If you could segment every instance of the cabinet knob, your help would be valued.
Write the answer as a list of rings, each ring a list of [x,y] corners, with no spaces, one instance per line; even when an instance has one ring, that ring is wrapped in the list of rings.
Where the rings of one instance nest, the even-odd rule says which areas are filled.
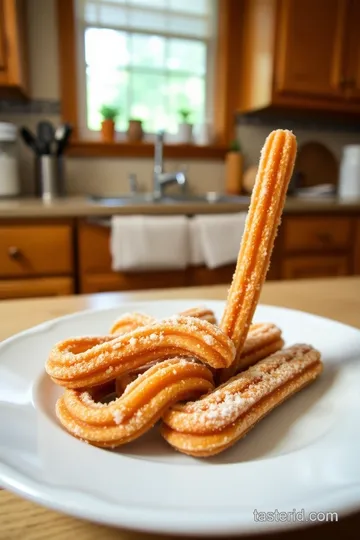
[[[21,252],[19,248],[15,246],[10,246],[8,249],[8,254],[10,258],[14,260],[18,260],[20,258],[21,254]]]

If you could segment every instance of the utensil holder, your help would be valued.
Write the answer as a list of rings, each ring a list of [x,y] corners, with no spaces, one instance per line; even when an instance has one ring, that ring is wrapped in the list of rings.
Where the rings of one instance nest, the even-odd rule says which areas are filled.
[[[63,160],[61,156],[45,155],[37,156],[35,165],[36,167],[35,175],[36,181],[36,196],[40,197],[44,200],[51,200],[65,195],[64,184],[64,171]]]

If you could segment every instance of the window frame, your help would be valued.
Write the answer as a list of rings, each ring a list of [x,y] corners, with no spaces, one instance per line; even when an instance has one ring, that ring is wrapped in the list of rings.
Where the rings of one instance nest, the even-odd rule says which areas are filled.
[[[239,84],[239,64],[236,51],[240,48],[240,25],[242,9],[242,0],[218,0],[217,12],[218,18],[217,43],[213,73],[214,80],[212,101],[214,114],[213,119],[214,144],[207,146],[198,146],[194,144],[187,144],[169,143],[165,145],[165,156],[169,158],[224,159],[230,141],[235,135],[235,116],[238,104]],[[107,143],[82,138],[79,128],[80,111],[79,104],[85,90],[79,79],[78,68],[78,58],[79,36],[75,14],[75,0],[57,0],[58,32],[61,112],[62,120],[69,122],[73,125],[73,133],[68,150],[68,155],[81,157],[113,157],[117,156],[130,157],[152,157],[154,149],[153,142],[149,141],[134,143],[126,141],[116,141],[112,143]]]

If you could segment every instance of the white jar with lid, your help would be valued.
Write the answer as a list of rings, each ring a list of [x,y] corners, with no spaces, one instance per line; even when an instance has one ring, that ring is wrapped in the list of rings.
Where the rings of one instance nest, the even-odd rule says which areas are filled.
[[[339,196],[343,199],[355,198],[360,197],[360,145],[346,145],[343,150],[343,156],[340,167]]]
[[[17,135],[17,128],[13,124],[0,122],[0,197],[8,197],[17,196],[20,191],[20,187],[18,170],[17,149],[16,143]]]

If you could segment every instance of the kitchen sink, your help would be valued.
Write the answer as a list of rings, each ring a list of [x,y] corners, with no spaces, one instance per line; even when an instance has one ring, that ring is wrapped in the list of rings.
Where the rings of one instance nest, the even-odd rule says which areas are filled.
[[[196,195],[190,194],[177,194],[165,195],[160,198],[156,198],[152,193],[141,193],[127,194],[116,196],[109,196],[105,197],[99,196],[89,196],[90,200],[97,203],[108,206],[121,206],[132,205],[155,204],[165,205],[168,204],[194,204],[198,203],[215,204],[224,204],[239,203],[248,205],[250,200],[249,197],[243,196],[229,195],[216,192],[208,192],[208,193]]]

